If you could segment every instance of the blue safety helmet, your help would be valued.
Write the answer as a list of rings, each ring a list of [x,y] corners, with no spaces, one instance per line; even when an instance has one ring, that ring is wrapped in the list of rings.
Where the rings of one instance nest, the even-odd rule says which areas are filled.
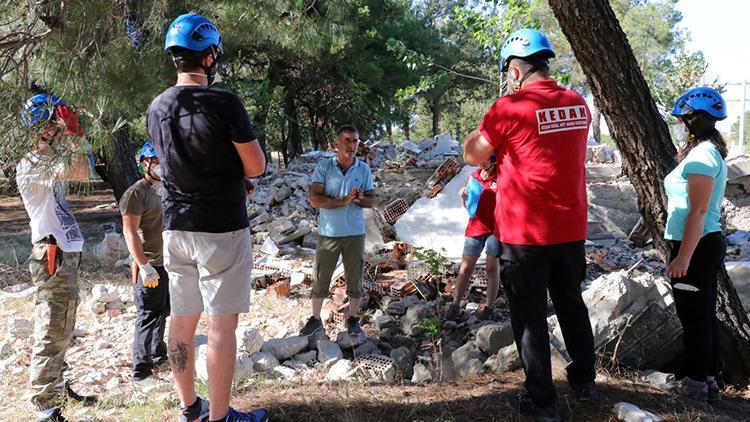
[[[53,95],[44,93],[40,93],[33,96],[26,101],[21,112],[21,119],[23,124],[28,128],[35,126],[41,122],[46,122],[56,117],[57,109],[58,105],[67,105],[63,100]]]
[[[690,90],[679,97],[672,111],[672,115],[676,117],[681,117],[692,113],[698,110],[702,110],[717,120],[722,120],[727,117],[726,102],[718,91],[708,87],[698,87]]]
[[[157,156],[154,146],[151,140],[149,138],[144,144],[140,151],[139,156],[139,163],[146,159],[156,158]]]
[[[501,49],[501,57],[499,66],[502,73],[507,71],[510,60],[515,57],[520,58],[525,58],[538,53],[544,58],[550,58],[555,57],[555,53],[550,42],[544,34],[537,30],[532,28],[525,28],[513,32],[505,41]]]
[[[223,55],[224,49],[220,32],[210,20],[199,14],[191,13],[181,15],[172,22],[167,32],[164,50],[167,51],[174,47],[180,47],[194,51],[203,51],[213,46],[217,47]]]

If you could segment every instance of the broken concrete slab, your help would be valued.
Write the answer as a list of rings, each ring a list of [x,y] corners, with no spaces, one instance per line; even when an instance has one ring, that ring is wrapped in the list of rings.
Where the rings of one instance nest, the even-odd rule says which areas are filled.
[[[395,228],[399,239],[415,247],[427,248],[439,251],[443,249],[448,257],[452,259],[460,259],[463,251],[464,233],[469,217],[458,194],[459,189],[464,186],[468,177],[477,168],[472,166],[464,166],[462,170],[451,180],[437,196],[432,199],[421,198],[414,203],[405,214],[401,216],[395,224]]]
[[[366,208],[368,209],[364,209],[365,221],[365,227],[366,231],[365,236],[365,252],[369,254],[373,252],[377,247],[378,245],[382,245],[384,241],[380,228],[377,221],[374,209]]]
[[[308,347],[308,338],[304,336],[295,336],[291,337],[269,340],[264,343],[261,349],[262,352],[270,353],[280,361],[286,360],[303,351]]]

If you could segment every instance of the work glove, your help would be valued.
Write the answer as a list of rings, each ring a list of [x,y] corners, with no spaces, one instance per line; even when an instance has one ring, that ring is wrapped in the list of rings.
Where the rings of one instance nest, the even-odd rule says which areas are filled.
[[[159,280],[159,275],[155,268],[149,263],[143,265],[139,265],[139,272],[144,287],[150,288],[154,288],[158,286]]]

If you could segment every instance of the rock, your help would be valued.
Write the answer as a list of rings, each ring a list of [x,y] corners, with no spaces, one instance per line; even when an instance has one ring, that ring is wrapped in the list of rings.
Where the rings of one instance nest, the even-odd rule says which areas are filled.
[[[0,359],[3,359],[10,355],[13,351],[13,348],[9,340],[5,340],[1,342],[0,343]]]
[[[262,347],[261,351],[272,354],[277,360],[282,361],[288,359],[295,355],[305,350],[308,346],[308,338],[303,336],[295,336],[281,339],[272,339],[265,342]]]
[[[290,293],[290,282],[288,279],[286,280],[279,281],[267,287],[267,291],[270,296],[277,297],[288,297]]]
[[[327,362],[331,360],[338,360],[343,359],[343,353],[341,349],[338,344],[324,339],[322,339],[317,341],[317,360],[322,363]]]
[[[416,304],[422,303],[421,299],[415,295],[408,295],[402,299],[402,302],[407,309],[412,306]]]
[[[368,339],[364,343],[354,349],[354,356],[357,357],[372,354],[381,354],[381,352],[375,343]]]
[[[270,238],[266,238],[262,245],[260,249],[261,252],[267,255],[274,256],[278,255],[279,251],[280,251],[278,247],[274,241]]]
[[[406,312],[406,307],[403,303],[403,302],[398,300],[394,300],[394,301],[389,302],[387,306],[387,313],[391,315],[404,315]]]
[[[241,351],[247,354],[252,354],[261,350],[264,343],[264,339],[261,333],[257,330],[246,326],[238,327],[235,333],[236,337],[238,351]]]
[[[433,309],[429,304],[420,303],[410,306],[401,321],[401,326],[402,330],[406,335],[417,336],[424,332],[424,328],[414,327],[414,325],[426,319]]]
[[[290,379],[296,376],[297,371],[291,367],[287,366],[281,365],[274,367],[271,372],[273,375],[283,379]]]
[[[115,286],[111,286],[102,284],[98,284],[93,287],[91,292],[92,300],[102,303],[107,303],[115,300],[119,298],[119,293]]]
[[[411,350],[405,347],[398,347],[400,348],[393,349],[390,354],[390,358],[394,361],[394,364],[398,372],[402,377],[404,379],[411,379],[414,374],[414,356]]]
[[[461,377],[465,377],[484,372],[484,368],[483,364],[487,358],[473,342],[467,342],[465,345],[455,350],[451,355],[453,362],[455,373]]]
[[[750,261],[738,261],[734,262],[726,262],[726,268],[728,273],[736,290],[746,312],[750,313]]]
[[[475,341],[480,350],[488,355],[494,355],[502,348],[513,344],[514,340],[514,336],[510,321],[499,324],[493,324],[482,326],[477,332]]]
[[[484,366],[494,373],[502,373],[512,371],[521,368],[521,361],[515,344],[510,345],[502,348],[494,355],[490,357],[485,361]]]
[[[415,384],[420,384],[433,381],[433,374],[425,365],[421,363],[417,363],[413,368],[413,375],[411,378],[411,382]]]
[[[104,239],[98,244],[94,246],[93,253],[97,258],[104,258],[110,256],[117,256],[123,253],[127,253],[127,246],[122,234],[114,232],[108,232],[104,234]]]
[[[308,364],[312,361],[316,359],[317,359],[318,353],[316,350],[310,350],[310,351],[295,355],[293,358],[294,360],[303,364]],[[330,343],[335,345],[335,343],[328,342]]]
[[[615,405],[613,409],[614,415],[620,420],[627,422],[662,422],[664,419],[650,412],[642,410],[635,405],[625,402],[620,402]]]
[[[208,381],[207,356],[207,352],[208,348],[207,344],[201,344],[196,348],[195,357],[195,367],[196,377],[204,381]]]
[[[234,373],[234,380],[237,381],[245,380],[249,378],[253,375],[254,371],[254,363],[253,359],[249,355],[242,353],[238,353],[236,357]]]
[[[352,362],[345,359],[341,359],[336,362],[330,369],[326,377],[326,380],[331,381],[338,381],[347,380],[351,378],[354,372]]]
[[[675,387],[676,383],[676,378],[674,374],[665,373],[654,370],[648,370],[644,371],[636,371],[642,380],[646,382],[650,385],[656,388],[660,389],[664,391],[671,391]]]
[[[348,332],[340,332],[337,337],[336,342],[342,349],[354,348],[364,343],[367,339],[366,335],[362,331],[360,334],[353,336],[349,335]]]
[[[393,335],[393,331],[389,328],[385,328],[379,332],[378,338],[382,341],[390,341]]]
[[[395,318],[389,315],[379,315],[375,317],[375,323],[379,331],[381,331],[386,328],[393,328],[395,325]]]
[[[120,311],[126,309],[127,307],[123,301],[122,302],[119,298],[105,304],[105,310],[110,311],[115,311],[119,310]]]
[[[284,185],[277,189],[274,193],[273,198],[276,203],[280,203],[291,196],[292,192],[292,191],[289,187]]]
[[[119,378],[115,377],[107,381],[104,387],[105,387],[106,390],[112,390],[118,387],[119,383]]]
[[[8,320],[8,339],[17,339],[24,340],[30,337],[33,333],[33,323],[31,320],[24,318],[12,318]]]
[[[273,370],[277,366],[279,366],[279,362],[277,358],[273,355],[269,353],[263,352],[255,352],[251,356],[253,363],[253,369],[259,372],[267,372]]]

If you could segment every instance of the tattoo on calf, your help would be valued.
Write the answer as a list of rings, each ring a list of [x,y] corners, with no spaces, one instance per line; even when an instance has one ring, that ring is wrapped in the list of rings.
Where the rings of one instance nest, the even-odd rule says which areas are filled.
[[[169,358],[173,371],[180,373],[185,371],[188,358],[188,344],[177,340],[173,341],[170,340],[169,344]]]

